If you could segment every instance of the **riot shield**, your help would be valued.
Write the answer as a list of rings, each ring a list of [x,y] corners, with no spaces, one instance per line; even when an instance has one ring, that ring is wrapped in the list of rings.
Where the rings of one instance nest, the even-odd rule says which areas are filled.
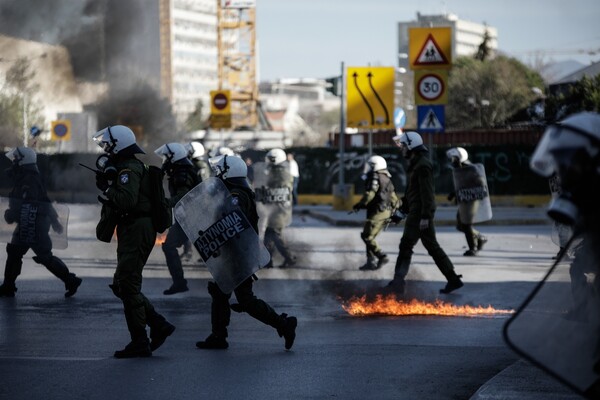
[[[281,228],[288,226],[292,223],[292,184],[293,180],[287,162],[277,166],[270,166],[263,162],[253,164],[254,174],[253,184],[256,195],[257,207],[257,211],[259,215],[259,230],[262,236],[266,227]]]
[[[461,221],[464,224],[474,224],[487,221],[492,218],[492,211],[484,166],[481,164],[469,164],[462,167],[453,169],[453,177],[457,202]]]
[[[260,268],[264,267],[270,260],[269,252],[260,241],[257,234],[244,214],[237,205],[237,199],[231,196],[229,191],[220,179],[211,177],[201,183],[187,193],[174,207],[174,216],[206,264],[208,269],[219,287],[225,293],[230,293],[240,284]]]
[[[546,371],[584,396],[595,399],[600,398],[600,268],[600,235],[594,236],[585,236],[575,251],[575,256],[572,264],[556,262],[542,281],[534,290],[517,312],[504,326],[504,337],[508,344],[519,354]],[[572,238],[559,256],[563,256],[576,240]]]
[[[34,201],[11,198],[0,197],[0,242],[7,243],[20,243],[29,246],[34,246],[45,241],[50,240],[53,248],[60,249],[65,249],[68,247],[67,232],[69,213],[69,208],[65,205],[46,202]]]

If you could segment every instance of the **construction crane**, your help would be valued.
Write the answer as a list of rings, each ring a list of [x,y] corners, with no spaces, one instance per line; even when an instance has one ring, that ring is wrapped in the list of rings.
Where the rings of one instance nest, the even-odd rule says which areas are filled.
[[[243,127],[255,128],[258,124],[258,86],[256,82],[256,54],[255,50],[256,34],[255,1],[251,0],[226,0],[224,7],[221,0],[217,0],[217,22],[218,70],[218,90],[229,90],[231,94],[232,124],[233,129]]]

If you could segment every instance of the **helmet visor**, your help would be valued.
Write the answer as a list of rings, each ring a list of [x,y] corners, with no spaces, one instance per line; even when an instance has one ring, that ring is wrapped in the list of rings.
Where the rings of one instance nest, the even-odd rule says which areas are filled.
[[[559,125],[553,125],[547,128],[543,136],[535,150],[530,162],[530,167],[535,173],[548,178],[553,174],[558,172],[558,164],[557,155],[562,154],[573,153],[567,150],[586,150],[592,157],[598,152],[597,148],[593,148],[591,141],[588,137],[580,133]],[[575,162],[578,160],[569,160]]]

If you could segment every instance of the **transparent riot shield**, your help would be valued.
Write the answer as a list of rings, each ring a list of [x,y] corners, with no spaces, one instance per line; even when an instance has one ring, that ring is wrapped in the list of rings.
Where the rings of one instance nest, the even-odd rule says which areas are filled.
[[[462,167],[453,169],[453,175],[456,197],[458,204],[460,217],[462,224],[474,224],[487,221],[492,218],[492,211],[484,166],[481,164],[470,164]]]
[[[572,264],[556,262],[542,281],[534,290],[517,312],[504,326],[504,337],[508,344],[519,354],[546,371],[579,393],[591,399],[600,399],[600,299],[599,295],[600,281],[600,234],[584,236],[574,253]],[[577,239],[572,238],[559,256],[563,256]]]
[[[18,243],[31,246],[50,240],[53,248],[65,250],[68,246],[67,232],[69,213],[69,208],[65,205],[47,202],[32,201],[12,198],[0,197],[0,242],[7,243]]]
[[[174,216],[206,264],[209,271],[219,287],[225,293],[230,293],[240,284],[260,268],[264,267],[270,260],[269,254],[244,214],[237,205],[237,199],[231,196],[229,191],[220,179],[212,177],[199,184],[185,195],[174,207]]]
[[[281,228],[288,226],[292,223],[292,199],[293,179],[289,169],[289,165],[286,161],[280,165],[274,166],[270,166],[263,162],[253,164],[254,174],[253,184],[256,195],[257,207],[257,211],[259,215],[259,230],[262,236],[266,227]]]

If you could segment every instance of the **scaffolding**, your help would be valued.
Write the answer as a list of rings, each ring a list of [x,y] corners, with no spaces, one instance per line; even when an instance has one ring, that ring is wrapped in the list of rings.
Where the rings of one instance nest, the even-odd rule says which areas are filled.
[[[256,53],[255,49],[256,35],[255,7],[252,1],[237,3],[247,3],[242,6],[230,5],[237,2],[227,1],[225,8],[221,0],[217,0],[217,27],[218,65],[218,80],[219,90],[230,90],[231,96],[232,124],[233,129],[245,127],[251,129],[257,128],[258,122],[257,112],[258,104],[258,86],[256,80]]]

